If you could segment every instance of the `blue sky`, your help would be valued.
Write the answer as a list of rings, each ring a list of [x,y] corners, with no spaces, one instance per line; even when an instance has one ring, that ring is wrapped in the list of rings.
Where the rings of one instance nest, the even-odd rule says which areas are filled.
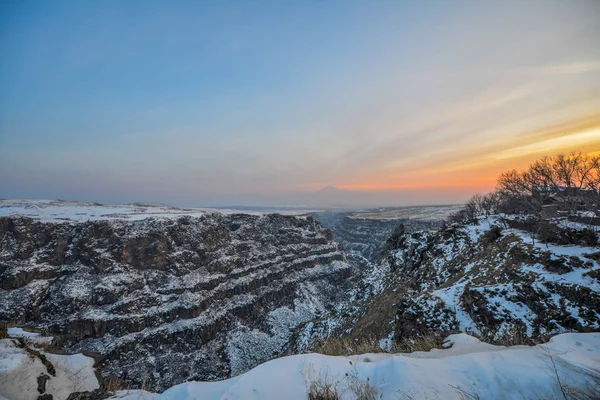
[[[555,152],[566,148],[547,147],[553,137],[575,135],[577,147],[590,152],[600,151],[600,140],[587,133],[600,127],[600,2],[590,1],[412,1],[49,1],[5,1],[0,7],[0,197],[66,198],[107,202],[154,201],[189,204],[293,201],[294,194],[332,185],[353,190],[386,191],[401,192],[422,190],[440,202],[450,202],[492,186],[494,177],[508,166],[521,166],[545,152]],[[412,195],[411,201],[431,202],[431,197]]]

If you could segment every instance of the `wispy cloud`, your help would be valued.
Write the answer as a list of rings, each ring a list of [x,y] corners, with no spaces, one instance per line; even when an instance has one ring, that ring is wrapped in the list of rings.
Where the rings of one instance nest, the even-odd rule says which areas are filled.
[[[576,148],[584,150],[595,145],[600,146],[600,127],[592,130],[577,133],[567,134],[563,136],[538,141],[530,144],[519,146],[505,150],[493,155],[494,159],[501,160],[543,154],[550,154]]]
[[[600,61],[594,61],[583,61],[564,64],[543,66],[536,67],[516,70],[515,72],[536,75],[542,74],[543,75],[560,75],[581,74],[585,74],[600,71]]]
[[[42,178],[51,181],[62,198],[84,187],[90,200],[97,194],[110,193],[201,196],[211,193],[239,194],[242,203],[245,195],[313,190],[328,184],[361,190],[438,188],[440,200],[452,188],[462,191],[493,186],[498,172],[529,163],[541,154],[571,150],[600,151],[600,60],[598,2],[530,1],[479,2],[461,1],[426,4],[419,2],[338,2],[334,0],[268,7],[198,3],[189,7],[150,7],[141,14],[133,2],[115,2],[105,8],[82,2],[69,7],[57,5],[50,18],[39,9],[23,5],[23,14],[6,26],[11,40],[0,41],[5,60],[0,67],[0,197],[36,192]],[[81,26],[80,15],[91,16]],[[130,15],[138,16],[133,30]],[[72,61],[83,53],[82,63]]]

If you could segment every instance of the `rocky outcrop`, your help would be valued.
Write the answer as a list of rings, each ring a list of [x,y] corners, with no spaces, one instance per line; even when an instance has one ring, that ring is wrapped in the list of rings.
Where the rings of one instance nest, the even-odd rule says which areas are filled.
[[[594,248],[567,245],[563,246],[540,244],[534,245],[525,232],[508,228],[503,229],[499,221],[492,217],[464,227],[454,226],[435,236],[416,235],[406,240],[427,243],[411,253],[405,245],[390,253],[388,261],[398,268],[397,272],[410,277],[407,299],[398,306],[395,319],[395,333],[398,337],[415,336],[432,333],[442,336],[457,331],[475,334],[491,342],[502,343],[530,343],[543,340],[549,335],[569,331],[587,332],[600,329],[600,284],[588,275],[600,269],[600,265],[586,256],[587,251],[593,252]],[[407,328],[403,320],[411,320],[416,323]],[[414,268],[408,268],[409,260],[414,260]]]
[[[298,335],[297,345],[298,351],[310,351],[313,342],[339,337],[349,337],[353,342],[367,338],[385,339],[398,344],[397,351],[408,351],[401,344],[426,336],[444,337],[453,333],[463,332],[478,336],[489,342],[503,344],[522,344],[543,341],[550,335],[571,331],[586,332],[600,330],[600,292],[598,246],[582,246],[579,242],[561,245],[534,242],[527,232],[512,228],[500,218],[492,216],[478,220],[476,224],[449,226],[437,231],[406,232],[399,228],[390,238],[378,263],[367,270],[364,278],[351,290],[348,303],[341,304],[331,313],[305,326]]]
[[[225,378],[254,366],[282,352],[292,331],[299,324],[315,317],[344,295],[354,271],[334,242],[330,231],[310,217],[292,217],[277,215],[253,216],[241,214],[227,215],[208,213],[199,217],[151,218],[135,221],[112,220],[78,223],[44,223],[21,217],[0,218],[0,319],[3,324],[33,324],[60,338],[66,350],[99,352],[106,357],[99,367],[103,375],[115,375],[134,385],[144,382],[148,388],[161,389],[189,379],[207,380]],[[249,348],[240,344],[255,341],[255,345]]]

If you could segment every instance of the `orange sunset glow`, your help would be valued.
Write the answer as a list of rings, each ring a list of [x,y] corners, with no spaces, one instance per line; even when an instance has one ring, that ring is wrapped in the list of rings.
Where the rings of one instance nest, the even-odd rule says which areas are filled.
[[[357,191],[377,191],[416,190],[426,188],[457,189],[466,189],[484,192],[494,188],[498,176],[503,172],[515,168],[520,170],[542,156],[561,153],[580,152],[592,155],[600,154],[600,113],[598,116],[572,124],[525,134],[516,135],[512,142],[493,146],[445,148],[444,151],[455,156],[446,158],[441,154],[439,159],[434,155],[428,160],[416,160],[415,163],[428,164],[425,168],[398,172],[394,171],[383,171],[378,174],[364,176],[358,183],[356,180],[336,186],[342,189]]]
[[[184,205],[307,205],[325,188],[360,194],[360,206],[462,203],[473,193],[492,190],[500,173],[514,168],[521,169],[542,156],[575,151],[590,153],[600,152],[600,2],[593,0],[510,1],[501,2],[440,2],[433,6],[410,1],[334,6],[254,8],[247,4],[248,24],[240,22],[246,14],[223,7],[202,27],[182,13],[165,34],[154,28],[165,15],[151,11],[140,16],[140,30],[132,33],[130,21],[99,10],[81,27],[67,9],[62,18],[47,20],[41,10],[7,6],[4,15],[15,14],[0,41],[7,63],[0,72],[0,197],[64,198],[106,202],[153,201]],[[19,15],[30,15],[35,29],[28,30],[18,25]]]

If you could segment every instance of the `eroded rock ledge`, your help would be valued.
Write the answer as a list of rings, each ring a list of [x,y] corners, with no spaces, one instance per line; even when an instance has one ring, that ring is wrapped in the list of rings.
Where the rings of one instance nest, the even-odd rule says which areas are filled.
[[[152,218],[136,221],[113,220],[78,223],[45,223],[22,217],[0,218],[0,321],[5,324],[33,324],[60,338],[65,348],[75,351],[95,351],[107,356],[101,368],[103,375],[116,375],[134,385],[145,382],[148,387],[162,389],[190,379],[207,380],[224,378],[250,368],[283,351],[294,327],[318,315],[343,296],[355,271],[346,261],[328,230],[312,218],[275,215],[253,216],[241,214],[227,215],[208,213],[200,217]]]

